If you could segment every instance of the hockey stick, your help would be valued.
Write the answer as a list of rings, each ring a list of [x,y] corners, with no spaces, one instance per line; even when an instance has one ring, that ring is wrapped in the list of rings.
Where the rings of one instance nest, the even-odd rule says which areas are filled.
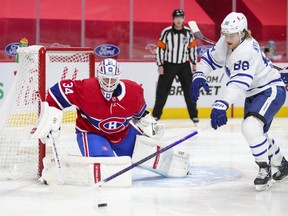
[[[199,130],[197,130],[193,132],[176,141],[154,153],[140,160],[125,168],[106,178],[98,182],[94,185],[90,187],[89,186],[89,190],[100,187],[101,186],[105,183],[110,181],[115,178],[136,167],[147,161],[156,156],[159,155],[164,152],[185,141],[196,135],[201,131]]]
[[[194,35],[198,38],[209,43],[213,45],[217,44],[216,43],[215,41],[211,40],[204,36],[198,27],[197,23],[195,22],[197,21],[189,21],[188,24]]]
[[[203,35],[198,26],[196,22],[197,21],[189,21],[188,24],[194,35],[201,40],[202,40],[211,44],[214,45],[216,44],[216,42],[210,39],[209,39]],[[285,69],[283,68],[282,68],[273,64],[273,67],[279,71]]]

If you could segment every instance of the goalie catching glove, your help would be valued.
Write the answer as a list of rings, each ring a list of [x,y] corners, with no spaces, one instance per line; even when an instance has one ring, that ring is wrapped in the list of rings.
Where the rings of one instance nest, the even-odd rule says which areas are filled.
[[[62,110],[60,110],[54,107],[48,106],[50,105],[46,102],[41,102],[41,111],[40,116],[35,127],[32,130],[30,134],[32,139],[37,139],[35,138],[41,139],[42,143],[46,143],[48,134],[51,132],[53,137],[56,138],[60,135],[60,129],[62,121],[63,114]]]
[[[150,112],[146,110],[144,114],[141,118],[134,121],[134,123],[139,129],[143,134],[151,138],[158,139],[159,139],[164,135],[165,127],[163,124],[159,124],[150,114]]]

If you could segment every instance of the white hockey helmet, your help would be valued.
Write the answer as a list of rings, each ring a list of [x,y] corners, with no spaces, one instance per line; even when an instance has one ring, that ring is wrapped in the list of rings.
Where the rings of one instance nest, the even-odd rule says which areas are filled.
[[[226,16],[221,25],[221,33],[224,34],[241,33],[242,33],[244,29],[248,30],[247,18],[246,18],[244,14],[235,12],[232,12]]]
[[[107,58],[100,62],[100,63],[97,69],[97,75],[98,81],[100,85],[102,93],[105,98],[105,99],[109,101],[112,97],[114,91],[117,87],[120,81],[120,70],[119,65],[117,61],[111,58]]]

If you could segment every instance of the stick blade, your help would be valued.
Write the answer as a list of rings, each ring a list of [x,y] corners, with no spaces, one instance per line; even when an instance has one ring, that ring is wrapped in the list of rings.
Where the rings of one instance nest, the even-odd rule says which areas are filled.
[[[189,21],[188,24],[191,30],[195,36],[196,37],[200,39],[201,40],[206,41],[206,42],[211,44],[214,45],[215,43],[215,42],[205,37],[200,30],[196,22],[197,21]]]
[[[196,22],[197,21],[190,21],[189,20],[188,25],[192,31],[193,33],[198,32],[200,31]]]

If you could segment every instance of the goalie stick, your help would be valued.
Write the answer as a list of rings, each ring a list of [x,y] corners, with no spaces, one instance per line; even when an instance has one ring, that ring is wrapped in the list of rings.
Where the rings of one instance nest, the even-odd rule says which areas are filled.
[[[56,166],[57,172],[57,179],[59,183],[64,184],[64,180],[62,171],[62,167],[58,152],[56,145],[56,143],[55,139],[52,135],[52,133],[51,131],[48,135],[48,142],[51,142],[52,146],[52,150]]]
[[[136,167],[147,161],[156,156],[159,155],[164,152],[185,141],[196,135],[201,131],[199,130],[195,130],[197,131],[194,131],[180,139],[159,150],[148,156],[140,160],[125,168],[106,178],[98,182],[94,185],[90,187],[89,186],[89,190],[100,187],[101,186],[105,183],[112,180],[113,179]]]
[[[70,198],[76,198],[85,194],[86,194],[90,193],[94,191],[94,189],[100,189],[102,185],[121,175],[134,168],[145,162],[158,155],[159,155],[164,152],[185,141],[196,135],[201,131],[206,129],[199,130],[201,129],[192,132],[180,139],[174,142],[154,153],[146,157],[119,171],[104,179],[89,187],[84,189],[84,190],[79,187],[80,186],[75,186],[55,183],[49,184],[49,186],[50,190],[58,194],[60,194],[66,196]],[[209,128],[211,127],[209,124]]]
[[[189,21],[188,24],[194,35],[201,40],[202,40],[211,44],[214,45],[216,44],[216,42],[210,39],[209,39],[203,35],[198,26],[196,22],[197,21]],[[279,71],[284,69],[286,68],[282,68],[273,64],[273,67]]]

